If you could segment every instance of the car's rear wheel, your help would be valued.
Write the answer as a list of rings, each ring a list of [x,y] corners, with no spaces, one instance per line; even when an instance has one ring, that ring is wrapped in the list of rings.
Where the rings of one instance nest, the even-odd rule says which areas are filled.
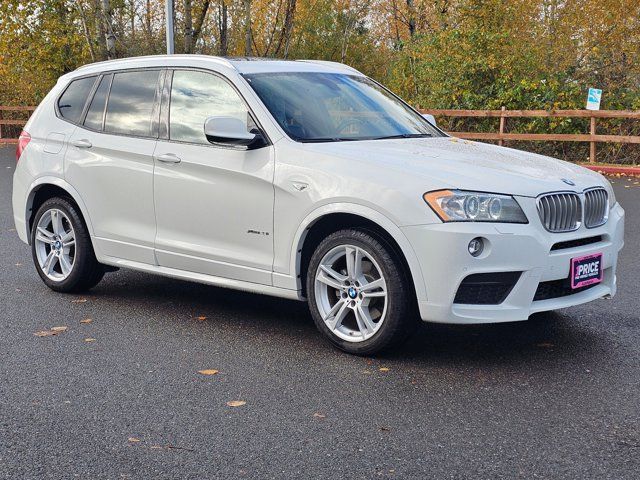
[[[405,338],[414,321],[411,305],[412,298],[410,285],[400,260],[391,246],[380,236],[372,232],[355,229],[346,229],[331,234],[320,243],[311,257],[307,275],[307,295],[312,315],[318,329],[332,344],[347,352],[362,355],[372,354],[399,342]]]
[[[80,213],[75,205],[66,198],[53,198],[44,202],[37,212],[34,221],[31,236],[31,240],[33,259],[37,270],[44,283],[52,289],[59,292],[77,292],[89,289],[96,285],[102,278],[105,272],[103,266],[97,262],[92,246],[90,237]]]

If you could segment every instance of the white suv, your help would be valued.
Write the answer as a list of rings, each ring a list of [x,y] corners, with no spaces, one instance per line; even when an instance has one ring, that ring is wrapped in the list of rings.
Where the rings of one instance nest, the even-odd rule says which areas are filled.
[[[314,61],[273,61],[176,55],[125,59],[88,65],[62,77],[36,110],[19,139],[13,196],[15,222],[20,238],[31,245],[36,268],[43,281],[55,291],[70,292],[92,288],[108,270],[121,267],[293,299],[307,300],[317,327],[337,347],[355,354],[370,354],[405,337],[414,319],[463,324],[526,320],[532,313],[575,305],[615,294],[617,255],[623,244],[624,212],[605,177],[573,164],[516,150],[452,138],[379,84],[346,65]]]

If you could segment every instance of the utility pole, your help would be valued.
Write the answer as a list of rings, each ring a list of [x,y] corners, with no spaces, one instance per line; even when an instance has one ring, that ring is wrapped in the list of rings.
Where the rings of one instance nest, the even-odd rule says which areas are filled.
[[[174,54],[174,37],[173,14],[174,7],[173,0],[166,0],[166,9],[165,13],[166,19],[166,38],[167,54]]]

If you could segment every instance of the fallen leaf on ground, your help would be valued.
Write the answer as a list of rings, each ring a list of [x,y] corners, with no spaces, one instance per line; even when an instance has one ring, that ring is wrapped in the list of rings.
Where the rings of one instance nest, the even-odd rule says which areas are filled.
[[[42,330],[44,331],[39,331],[34,333],[34,335],[38,337],[42,337],[53,336],[58,334],[59,333],[54,331],[48,330]]]
[[[79,299],[75,299],[70,302],[72,303],[83,303],[87,302],[87,299],[85,298],[81,298]]]
[[[88,318],[86,319],[80,320],[80,323],[83,324],[88,324],[92,322],[92,319]]]
[[[230,407],[238,407],[242,406],[246,404],[246,401],[239,400],[235,400],[233,401],[229,401],[225,404]]]
[[[363,370],[363,372],[361,373],[365,374],[369,374],[373,373],[369,370]]]
[[[51,330],[55,332],[63,332],[67,330],[69,328],[66,326],[55,326],[57,327],[52,327]]]
[[[205,370],[200,370],[197,372],[203,375],[214,375],[218,373],[219,373],[219,371],[214,369],[203,369]]]
[[[208,318],[205,316],[199,316],[195,318],[199,321],[204,321]]]
[[[88,343],[94,342],[97,340],[94,338],[85,338],[84,341]]]
[[[386,367],[383,367],[379,368],[379,371],[382,372],[386,372],[390,371],[390,369]]]
[[[391,429],[391,427],[387,426],[381,426],[380,429],[382,431],[390,431]]]
[[[318,418],[322,418],[320,419],[326,418],[326,415],[316,412],[313,415],[313,417]]]
[[[133,437],[129,437],[128,440],[130,442],[135,443],[140,442],[140,439]]]
[[[535,345],[538,347],[543,348],[551,348],[555,346],[554,344],[547,342],[543,342]]]
[[[22,266],[22,263],[19,263],[19,262],[14,265],[16,266]]]

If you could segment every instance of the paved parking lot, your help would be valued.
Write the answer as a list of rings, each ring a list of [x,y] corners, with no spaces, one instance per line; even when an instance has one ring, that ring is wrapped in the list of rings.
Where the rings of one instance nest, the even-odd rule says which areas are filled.
[[[11,213],[11,182],[15,161],[12,148],[0,150],[0,478],[182,478],[586,478],[637,479],[640,466],[640,200],[638,180],[615,179],[616,194],[627,211],[626,247],[621,256],[619,296],[519,323],[477,327],[423,326],[406,347],[378,358],[350,357],[328,347],[318,336],[304,304],[125,271],[109,274],[99,286],[85,296],[56,295],[43,285],[32,266],[29,249],[16,238]],[[33,333],[53,327],[69,327],[55,336],[39,337]],[[219,369],[217,375],[198,374],[198,370]],[[246,401],[244,406],[228,407],[230,401]]]

